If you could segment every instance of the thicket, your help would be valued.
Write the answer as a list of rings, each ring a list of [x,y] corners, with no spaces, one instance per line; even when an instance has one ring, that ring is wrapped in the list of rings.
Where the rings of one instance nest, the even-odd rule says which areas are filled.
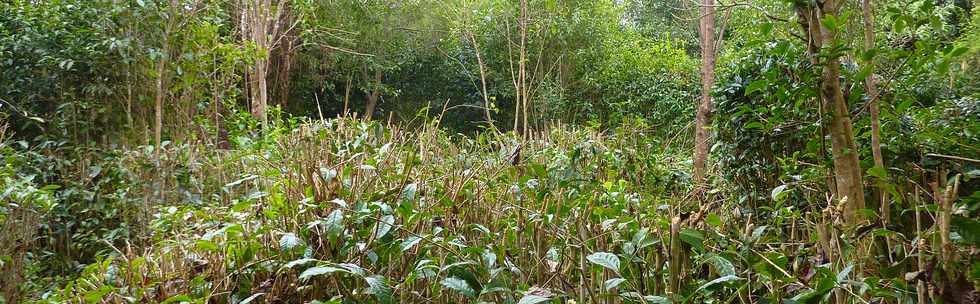
[[[689,1],[524,1],[84,0],[0,1],[0,296],[0,303],[179,303],[313,302],[318,303],[430,302],[577,303],[978,303],[980,278],[977,245],[980,240],[980,72],[977,1],[874,1],[873,49],[862,49],[862,3],[848,0],[818,22],[833,35],[830,44],[814,51],[802,13],[820,3],[785,1],[718,2],[713,15],[717,74],[712,92],[700,92],[699,5]],[[826,63],[839,60],[841,86],[857,149],[866,203],[856,224],[848,212],[849,198],[836,197],[831,127],[821,99]],[[692,177],[695,110],[702,93],[714,97],[708,179]],[[880,135],[883,164],[876,164],[871,141]],[[876,79],[878,94],[867,93],[867,79]]]

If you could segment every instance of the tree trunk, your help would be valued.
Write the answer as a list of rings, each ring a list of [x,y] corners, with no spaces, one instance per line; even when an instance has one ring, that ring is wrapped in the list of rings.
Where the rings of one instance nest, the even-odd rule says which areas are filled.
[[[162,119],[164,88],[164,77],[166,61],[166,55],[161,55],[157,65],[157,75],[156,90],[154,114],[155,116],[154,133],[155,155],[156,161],[160,160],[161,141],[162,133]],[[169,48],[165,45],[162,52],[165,54],[169,52]],[[165,40],[164,44],[167,44],[166,39]]]
[[[483,98],[484,104],[485,119],[488,124],[493,125],[493,122],[491,114],[491,109],[486,82],[486,67],[480,52],[480,47],[474,35],[471,31],[467,30],[466,34],[472,42],[474,48],[474,52],[477,60],[479,71],[481,86],[481,94]]]
[[[383,75],[380,68],[376,68],[374,78],[374,85],[375,85],[367,99],[366,103],[365,114],[364,119],[371,120],[376,109],[376,108],[380,94],[380,89],[381,83],[383,79]]]
[[[858,152],[854,137],[848,106],[841,89],[840,78],[840,62],[837,56],[829,56],[822,62],[817,61],[822,70],[819,87],[822,115],[824,119],[829,119],[829,131],[831,139],[831,153],[833,162],[837,199],[846,200],[844,208],[844,217],[850,225],[856,224],[860,219],[858,211],[865,206],[863,189],[862,172],[858,157]],[[820,21],[826,16],[836,16],[838,7],[834,0],[827,0],[822,3],[822,8],[813,7],[808,4],[798,4],[798,12],[801,16],[800,21],[808,35],[811,46],[807,48],[813,61],[820,57],[819,50],[824,47],[832,47],[837,30],[824,27]]]
[[[242,23],[244,37],[251,40],[266,55],[257,59],[249,76],[252,89],[251,111],[254,118],[262,122],[263,127],[268,125],[267,109],[268,105],[268,88],[267,79],[270,62],[269,55],[272,51],[280,34],[280,15],[286,10],[287,0],[278,0],[273,6],[273,0],[243,0],[244,16]]]
[[[171,0],[169,9],[168,20],[164,32],[163,42],[161,54],[157,64],[157,75],[155,102],[154,113],[155,118],[154,131],[154,142],[155,146],[154,157],[158,163],[160,160],[160,156],[162,140],[163,102],[165,93],[164,88],[166,65],[169,59],[170,45],[170,36],[175,25],[176,9],[178,4],[176,0]]]
[[[874,59],[870,57],[866,63],[871,72],[865,80],[866,88],[866,95],[869,99],[869,106],[871,130],[871,146],[873,157],[875,167],[884,168],[883,158],[881,150],[880,127],[880,118],[879,95],[874,70]],[[871,0],[863,0],[862,5],[864,29],[864,46],[866,52],[874,49],[875,45],[873,10]],[[883,224],[887,225],[889,221],[890,208],[889,203],[889,195],[885,188],[883,180],[879,182],[878,196],[880,199],[880,213]]]
[[[271,0],[262,0],[254,1],[246,0],[245,2],[250,38],[262,52],[269,52],[269,46],[267,42],[269,11],[271,4]],[[267,82],[266,82],[268,58],[260,58],[255,61],[252,76],[253,91],[251,105],[251,112],[254,118],[262,122],[263,129],[267,124]]]
[[[695,131],[695,149],[693,175],[695,182],[699,184],[704,182],[706,173],[707,159],[710,147],[710,134],[708,128],[711,123],[711,115],[713,108],[711,93],[714,83],[715,47],[714,36],[714,0],[703,0],[700,10],[701,16],[699,24],[701,39],[701,55],[702,59],[701,72],[702,97],[696,112]]]
[[[519,40],[517,71],[514,71],[513,56],[511,41],[508,35],[508,48],[512,79],[515,90],[515,101],[514,124],[513,131],[524,136],[527,131],[528,100],[526,86],[526,52],[527,30],[527,4],[526,0],[521,0],[519,4],[518,30]],[[509,33],[510,29],[508,25],[507,32]],[[523,115],[523,125],[521,119]]]

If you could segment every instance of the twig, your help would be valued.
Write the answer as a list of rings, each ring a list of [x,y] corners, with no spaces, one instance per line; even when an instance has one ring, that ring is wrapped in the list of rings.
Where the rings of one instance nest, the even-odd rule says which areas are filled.
[[[980,164],[980,160],[969,158],[957,156],[947,155],[934,153],[930,153],[925,155],[927,156],[925,157],[941,158],[951,160],[970,162],[978,164]]]

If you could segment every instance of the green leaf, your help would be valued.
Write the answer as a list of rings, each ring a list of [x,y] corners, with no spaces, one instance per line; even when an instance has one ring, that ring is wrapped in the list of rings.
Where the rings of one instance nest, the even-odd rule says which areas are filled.
[[[645,296],[644,295],[643,300],[648,303],[661,304],[671,304],[672,302],[671,300],[665,297],[659,296]]]
[[[753,121],[744,125],[743,128],[748,129],[762,129],[765,127],[764,126],[761,122],[757,121]]]
[[[832,31],[837,31],[838,27],[838,21],[836,17],[834,15],[828,14],[829,15],[825,15],[823,19],[821,20],[821,24],[829,30]]]
[[[265,293],[256,293],[246,298],[239,302],[237,303],[240,304],[246,304],[250,303],[254,300],[263,295],[265,295]]]
[[[293,233],[286,233],[279,239],[279,244],[281,251],[288,251],[299,246],[303,242]]]
[[[395,220],[394,216],[390,215],[384,215],[381,219],[377,224],[375,230],[375,238],[380,239],[387,235],[392,229],[394,224]]]
[[[893,28],[893,32],[898,33],[899,33],[903,32],[906,26],[907,26],[906,21],[904,18],[897,18],[894,23]]]
[[[393,303],[392,294],[392,290],[386,282],[385,278],[379,275],[365,277],[365,281],[367,282],[368,286],[366,293],[371,294],[378,298],[381,303]]]
[[[323,220],[323,222],[326,227],[329,234],[335,236],[340,235],[343,231],[344,227],[343,224],[344,212],[340,209],[336,209],[328,215],[326,219]]]
[[[838,283],[842,283],[846,281],[850,273],[853,269],[854,268],[854,264],[848,264],[842,271],[837,274],[837,281]]]
[[[872,167],[867,170],[868,175],[873,176],[880,179],[884,179],[887,178],[887,171],[885,168],[879,167]]]
[[[745,95],[747,96],[757,91],[761,91],[766,88],[767,81],[763,79],[759,79],[761,80],[756,80],[752,81],[746,86],[745,91]]]
[[[619,258],[614,254],[606,252],[597,252],[590,255],[586,257],[589,261],[593,263],[609,269],[619,274],[619,269],[620,263]]]
[[[952,219],[951,225],[954,231],[960,235],[963,242],[968,245],[976,245],[980,244],[980,221],[973,219],[960,216],[954,216]]]
[[[535,304],[549,301],[552,299],[548,297],[539,296],[541,295],[526,294],[519,300],[518,304]]]
[[[969,50],[967,47],[963,46],[959,47],[958,47],[951,52],[950,55],[952,57],[956,57],[960,56],[964,54]]]
[[[286,268],[292,268],[313,262],[318,261],[317,259],[309,258],[303,258],[295,260],[294,260],[287,263],[282,267]]]
[[[779,186],[778,186],[771,190],[771,197],[773,201],[778,202],[782,201],[788,193],[786,190],[788,186],[788,185],[784,184]]]
[[[192,300],[190,296],[184,295],[177,295],[171,297],[167,299],[160,303],[163,304],[176,303],[189,302]],[[109,286],[104,286],[107,287]]]
[[[863,61],[869,61],[875,57],[877,53],[877,49],[871,49],[860,53]]]
[[[759,226],[754,229],[749,240],[754,242],[755,241],[759,240],[766,230],[768,226]]]
[[[615,278],[607,280],[604,283],[605,291],[609,291],[626,281],[626,279],[622,278]]]
[[[410,249],[420,242],[422,238],[415,236],[411,236],[407,238],[400,244],[400,248],[402,252],[404,252]]]
[[[705,238],[702,232],[696,230],[688,229],[682,229],[679,236],[683,242],[688,244],[699,251],[703,251],[703,242]]]
[[[207,251],[217,251],[220,249],[217,244],[211,241],[205,240],[197,240],[195,243],[196,247],[199,249]]]
[[[711,264],[719,275],[725,276],[736,275],[735,269],[732,263],[727,259],[719,255],[713,253],[705,254],[705,261]]]
[[[305,280],[313,277],[336,272],[340,271],[341,272],[347,272],[347,270],[340,268],[329,266],[318,266],[312,267],[307,269],[300,274],[298,278],[301,280]]]
[[[721,227],[722,223],[721,219],[717,214],[713,213],[709,213],[704,221],[708,224],[715,227]]]
[[[456,291],[468,297],[472,298],[476,298],[476,292],[465,280],[455,277],[447,277],[440,282],[442,286]]]
[[[743,279],[734,275],[727,275],[715,279],[704,284],[698,288],[695,292],[696,293],[711,287],[715,285],[731,281],[739,280]]]
[[[113,290],[108,286],[103,286],[97,289],[88,291],[84,293],[83,297],[86,303],[99,303],[103,301],[105,296]],[[185,297],[188,302],[191,299],[185,295],[178,295],[168,299],[163,303],[174,303],[170,300],[177,298],[178,300],[185,299]]]

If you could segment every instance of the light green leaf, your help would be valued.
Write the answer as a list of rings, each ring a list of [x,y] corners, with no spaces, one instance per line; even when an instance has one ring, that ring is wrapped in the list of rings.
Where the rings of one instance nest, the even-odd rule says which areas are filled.
[[[788,194],[786,191],[788,185],[784,184],[771,189],[771,196],[772,200],[777,202],[782,201],[783,198]]]
[[[721,217],[714,213],[709,213],[704,221],[708,224],[715,227],[721,227],[722,225]]]
[[[286,233],[280,238],[279,243],[280,249],[283,251],[288,251],[299,246],[303,242],[293,233]]]
[[[286,268],[292,268],[312,262],[318,261],[317,259],[309,258],[303,258],[295,260],[289,262],[282,267]]]
[[[837,282],[839,283],[843,283],[848,277],[850,273],[853,269],[854,268],[854,264],[848,264],[842,271],[837,274]]]
[[[868,175],[870,175],[880,179],[884,179],[887,178],[887,171],[885,168],[879,167],[875,167],[869,168],[867,171]]]
[[[383,303],[392,303],[392,291],[391,287],[387,284],[385,278],[379,275],[375,275],[373,276],[365,277],[365,281],[367,282],[368,286],[366,293],[371,294],[375,296]]]
[[[672,302],[671,300],[665,297],[659,296],[644,296],[643,298],[645,302],[649,303],[660,304],[671,304]]]
[[[381,221],[378,222],[375,229],[375,238],[380,239],[387,235],[392,229],[394,224],[395,220],[394,216],[390,215],[382,216]]]
[[[246,298],[239,302],[237,303],[240,304],[246,304],[250,303],[254,300],[263,295],[265,295],[265,293],[256,293]]]
[[[402,252],[409,250],[421,241],[421,238],[416,236],[411,236],[407,238],[400,244],[400,248]]]
[[[535,304],[545,302],[551,300],[550,298],[537,295],[527,294],[528,295],[524,295],[519,301],[518,304]]]
[[[340,271],[341,272],[348,272],[344,269],[330,266],[318,266],[312,267],[307,269],[300,274],[299,277],[300,280],[304,280],[308,279],[312,277],[328,274]]]
[[[456,291],[468,297],[472,298],[476,298],[476,292],[465,280],[455,277],[447,277],[440,282],[442,286]]]
[[[604,283],[605,291],[609,291],[626,281],[626,279],[622,278],[615,278],[607,280]]]
[[[746,86],[745,91],[745,95],[750,95],[755,92],[757,91],[761,91],[766,88],[767,81],[763,79],[759,79],[761,80],[755,80],[751,82]]]
[[[598,252],[590,255],[586,257],[589,261],[593,263],[609,269],[615,271],[613,272],[619,273],[619,269],[620,263],[619,258],[614,254],[606,252]]]

